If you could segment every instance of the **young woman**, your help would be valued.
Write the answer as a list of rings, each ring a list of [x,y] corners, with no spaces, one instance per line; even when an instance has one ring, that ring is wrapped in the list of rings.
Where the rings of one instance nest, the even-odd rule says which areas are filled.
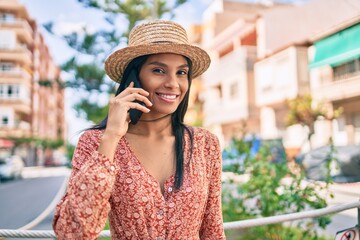
[[[59,239],[96,239],[104,227],[108,218],[113,239],[214,239],[218,240],[225,239],[223,227],[221,205],[221,157],[218,139],[205,129],[189,127],[182,123],[187,109],[191,79],[200,75],[208,68],[211,60],[205,51],[188,43],[185,30],[179,25],[170,21],[158,20],[139,25],[130,32],[129,46],[112,53],[105,62],[105,69],[110,78],[121,84],[115,96],[110,100],[108,116],[99,124],[86,131],[80,138],[73,156],[73,168],[67,193],[58,205],[53,222],[54,231]],[[133,110],[139,110],[141,114],[138,120],[131,115]],[[142,87],[134,86],[138,79]]]

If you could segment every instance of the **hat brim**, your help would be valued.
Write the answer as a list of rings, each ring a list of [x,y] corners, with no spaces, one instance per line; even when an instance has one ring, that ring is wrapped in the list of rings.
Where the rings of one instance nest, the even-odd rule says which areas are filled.
[[[129,47],[124,48],[118,50],[114,52],[106,59],[105,64],[105,71],[110,78],[116,82],[120,83],[125,69],[130,62],[137,57],[145,55],[155,54],[162,53],[170,53],[182,55],[188,58],[192,61],[192,77],[195,78],[199,76],[206,71],[209,66],[211,61],[209,55],[202,49],[196,46],[187,44],[161,43],[157,43],[155,44],[148,44]]]

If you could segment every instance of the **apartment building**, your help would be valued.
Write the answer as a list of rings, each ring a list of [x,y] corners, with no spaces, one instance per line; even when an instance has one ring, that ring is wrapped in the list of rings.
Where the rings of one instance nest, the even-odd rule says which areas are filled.
[[[312,148],[328,143],[331,136],[337,144],[359,143],[358,90],[358,60],[354,56],[359,53],[357,37],[347,32],[359,32],[356,22],[360,15],[360,2],[356,0],[313,0],[298,4],[271,4],[267,5],[221,0],[214,0],[203,15],[203,30],[202,45],[211,55],[212,63],[209,69],[203,76],[203,91],[202,95],[204,115],[204,126],[210,129],[223,139],[225,145],[231,137],[240,135],[244,127],[251,133],[255,133],[265,139],[281,138],[290,156],[310,147],[306,144],[308,129],[300,125],[286,126],[286,117],[288,113],[287,101],[295,98],[300,95],[311,94],[314,100],[329,106],[329,112],[341,106],[345,112],[339,119],[332,121],[317,121],[315,125],[315,134],[312,139]],[[354,46],[349,51],[357,53],[346,59],[349,61],[335,64],[317,60],[320,56],[329,56],[341,49],[345,46]],[[327,48],[321,53],[314,51],[315,47],[322,48],[327,38],[334,39],[333,34],[347,36],[349,40]],[[323,52],[332,53],[327,55]]]
[[[333,138],[335,144],[339,145],[354,144],[360,144],[360,2],[358,5],[359,13],[358,15],[345,21],[333,26],[326,31],[320,33],[312,38],[314,44],[309,48],[310,56],[310,79],[311,93],[316,101],[324,102],[331,110],[342,108],[342,115],[331,124],[325,125],[321,122],[319,122],[317,131],[314,137],[316,141],[321,143],[323,134],[330,133]]]
[[[286,127],[286,116],[288,111],[286,101],[295,98],[299,95],[309,94],[320,103],[326,95],[320,94],[320,85],[315,86],[317,72],[326,70],[315,70],[316,64],[312,67],[314,77],[310,80],[309,73],[310,69],[308,49],[312,44],[314,36],[350,19],[360,16],[360,2],[355,0],[344,1],[340,0],[313,0],[301,5],[295,5],[280,9],[272,9],[262,14],[257,21],[258,40],[257,45],[258,60],[255,64],[256,103],[260,110],[261,136],[265,138],[282,138],[287,149],[293,152],[309,149],[309,145],[305,145],[307,137],[307,129],[299,125]],[[327,144],[332,133],[327,126],[333,124],[326,121],[318,121],[315,125],[315,135],[312,139],[312,146],[315,147]],[[337,51],[335,45],[326,49],[329,53]],[[338,91],[341,89],[347,91],[340,82]]]
[[[60,75],[60,70],[54,63],[44,40],[35,21],[29,15],[25,7],[16,0],[1,0],[0,3],[0,139],[26,139],[33,138],[52,141],[61,140],[65,140],[66,134],[64,115],[64,92]],[[16,149],[7,149],[23,157],[27,165],[42,165],[46,158],[51,158],[52,151],[48,150],[45,151],[34,144],[24,144]]]
[[[203,89],[202,98],[204,102],[203,110],[204,112],[204,127],[210,129],[218,135],[225,145],[235,136],[239,137],[243,136],[246,132],[250,134],[260,134],[260,128],[259,109],[255,103],[254,72],[254,64],[257,58],[257,39],[256,20],[260,14],[271,8],[278,7],[283,7],[287,5],[269,5],[221,0],[215,0],[204,13],[203,18],[204,31],[203,34],[203,47],[210,53],[212,61],[209,69],[203,76]]]

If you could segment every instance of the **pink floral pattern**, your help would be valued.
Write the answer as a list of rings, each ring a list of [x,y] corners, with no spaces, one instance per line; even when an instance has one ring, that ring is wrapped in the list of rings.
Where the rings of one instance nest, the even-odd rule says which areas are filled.
[[[185,171],[183,185],[179,191],[173,187],[174,177],[170,177],[164,184],[165,192],[163,196],[158,181],[145,170],[132,151],[125,137],[119,141],[113,163],[108,158],[96,151],[103,131],[93,130],[85,132],[80,138],[73,157],[73,170],[69,182],[68,191],[57,207],[53,223],[53,227],[58,239],[96,239],[104,227],[107,217],[109,220],[112,239],[143,239],[147,240],[160,239],[184,239],[188,240],[207,239],[221,240],[225,238],[223,227],[221,204],[221,157],[218,139],[212,133],[200,128],[192,128],[194,135],[194,146],[191,160],[189,160],[190,150],[190,141],[189,136],[185,135],[185,148],[184,155],[186,160],[184,164]]]

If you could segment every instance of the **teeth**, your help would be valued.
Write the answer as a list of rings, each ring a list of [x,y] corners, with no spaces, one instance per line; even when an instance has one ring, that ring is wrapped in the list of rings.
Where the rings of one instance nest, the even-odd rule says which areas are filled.
[[[171,95],[161,94],[157,94],[160,96],[164,98],[172,100],[176,98],[176,95]]]

